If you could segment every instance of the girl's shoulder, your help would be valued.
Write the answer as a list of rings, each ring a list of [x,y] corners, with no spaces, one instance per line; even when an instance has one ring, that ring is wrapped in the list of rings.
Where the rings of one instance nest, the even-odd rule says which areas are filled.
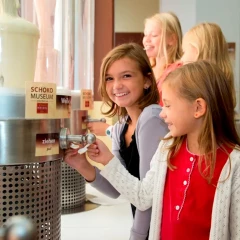
[[[164,71],[161,76],[157,81],[157,86],[159,90],[161,90],[161,86],[163,82],[170,73],[176,69],[184,65],[183,64],[181,61],[176,61],[178,62],[175,62],[171,64],[167,65]]]
[[[122,118],[115,123],[112,128],[112,132],[114,132],[120,134],[122,131],[126,123],[127,119],[127,117],[123,118],[125,117]]]
[[[138,123],[143,123],[151,120],[152,119],[158,118],[159,120],[163,121],[163,119],[161,119],[159,115],[162,109],[160,105],[156,104],[152,104],[144,108],[138,119]]]
[[[234,148],[230,155],[231,164],[232,163],[235,165],[240,167],[240,148],[238,145],[237,148]]]
[[[162,109],[162,107],[160,105],[156,104],[152,104],[144,108],[138,119],[137,126],[137,128],[141,126],[145,125],[145,123],[147,123],[149,127],[149,124],[155,124],[158,128],[160,123],[163,127],[164,126],[166,125],[164,121],[159,115]]]
[[[159,104],[152,104],[144,108],[140,116],[141,117],[146,116],[150,117],[155,116],[159,116],[160,112],[161,112],[162,108]]]

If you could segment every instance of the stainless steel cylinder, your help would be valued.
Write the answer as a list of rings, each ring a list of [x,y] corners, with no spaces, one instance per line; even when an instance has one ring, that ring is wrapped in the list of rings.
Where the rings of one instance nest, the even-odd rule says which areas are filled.
[[[62,121],[58,119],[54,120],[37,120],[15,119],[8,119],[4,120],[0,120],[0,144],[1,148],[0,155],[0,165],[7,165],[26,164],[36,162],[43,162],[56,160],[62,158],[63,152],[59,146],[59,136],[60,130],[63,125]],[[47,150],[47,147],[52,148]]]
[[[62,166],[62,210],[65,211],[69,209],[72,209],[80,207],[84,205],[86,196],[85,179],[75,170],[70,167],[65,163],[63,161]],[[87,117],[87,111],[77,110],[73,110],[71,113],[70,127],[70,131],[71,135],[79,135],[86,134],[87,130],[85,121]]]
[[[61,127],[68,127],[66,123],[62,120],[37,120],[15,119],[0,119],[0,144],[1,148],[0,155],[0,225],[4,225],[10,217],[18,215],[23,215],[31,219],[36,226],[37,230],[38,239],[60,239],[61,229],[61,165],[63,156],[63,152],[59,146],[59,134]]]
[[[17,215],[23,215],[31,218],[36,226],[37,230],[38,239],[60,239],[61,229],[61,191],[60,187],[61,181],[61,163],[60,159],[55,161],[52,161],[37,163],[24,164],[18,165],[0,166],[0,225],[4,225],[8,218]]]

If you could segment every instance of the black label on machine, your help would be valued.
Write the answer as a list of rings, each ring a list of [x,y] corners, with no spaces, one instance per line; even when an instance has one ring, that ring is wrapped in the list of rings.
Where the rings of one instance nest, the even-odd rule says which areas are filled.
[[[36,143],[35,156],[44,156],[55,155],[59,154],[59,133],[48,133],[44,134],[36,134]]]

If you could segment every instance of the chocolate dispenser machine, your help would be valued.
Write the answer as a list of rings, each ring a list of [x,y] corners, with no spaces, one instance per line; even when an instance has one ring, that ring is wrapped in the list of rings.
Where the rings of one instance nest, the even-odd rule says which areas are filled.
[[[76,42],[84,31],[91,31],[83,26],[88,26],[88,24],[81,22],[84,14],[90,16],[93,11],[93,5],[87,6],[85,1],[43,0],[28,1],[8,0],[0,0],[0,147],[0,226],[4,226],[8,219],[14,216],[24,216],[32,221],[37,231],[37,239],[52,239],[56,240],[61,238],[61,214],[64,197],[72,198],[70,186],[67,194],[66,182],[68,178],[75,178],[83,198],[77,196],[70,207],[75,207],[76,198],[85,201],[85,183],[81,176],[63,164],[63,149],[67,148],[71,142],[82,143],[91,143],[95,140],[95,136],[86,134],[86,128],[84,128],[84,122],[87,117],[87,112],[79,109],[79,95],[78,90],[82,83],[77,81],[84,72],[76,68],[76,64],[80,64],[83,59],[79,57],[81,52],[78,43],[86,52],[93,48],[84,48],[84,44],[91,42],[83,38]],[[90,88],[91,83],[88,82],[83,88]]]

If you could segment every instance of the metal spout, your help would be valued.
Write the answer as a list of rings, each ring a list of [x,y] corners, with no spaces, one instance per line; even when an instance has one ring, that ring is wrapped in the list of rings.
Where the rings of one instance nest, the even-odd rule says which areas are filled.
[[[62,128],[60,132],[60,142],[59,142],[61,150],[62,149],[68,149],[71,143],[84,144],[91,144],[95,142],[96,141],[96,137],[95,135],[91,133],[84,135],[71,135],[69,129],[67,128]]]

